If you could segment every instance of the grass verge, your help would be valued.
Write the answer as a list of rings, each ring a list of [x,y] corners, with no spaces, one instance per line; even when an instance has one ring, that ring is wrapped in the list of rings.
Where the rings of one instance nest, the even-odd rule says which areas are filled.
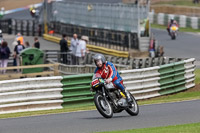
[[[0,114],[0,119],[7,118],[14,118],[19,117],[34,116],[42,115],[53,114],[63,113],[70,112],[81,111],[88,110],[92,110],[96,108],[93,106],[86,106],[84,107],[80,107],[66,108],[60,109],[48,110],[36,111],[22,112],[16,113],[4,114]]]
[[[187,32],[200,33],[200,30],[199,29],[185,28],[180,27],[179,30],[179,32]],[[168,26],[156,24],[151,24],[151,28],[161,29],[166,30],[167,27]],[[167,32],[168,31],[166,31],[166,32]]]
[[[167,1],[169,2],[163,1],[159,2],[153,5],[167,5],[165,4],[170,5],[184,6],[198,7],[200,7],[200,4],[194,4],[192,0],[183,0],[185,1],[181,0],[175,0],[171,1]]]
[[[194,123],[192,124],[175,125],[173,126],[157,127],[151,128],[135,129],[129,130],[118,131],[102,132],[100,133],[199,133],[200,129],[200,123]]]
[[[187,100],[200,99],[200,85],[197,85],[197,89],[190,89],[187,91],[182,92],[171,95],[168,95],[154,98],[143,100],[138,101],[138,104],[141,105],[150,104],[154,104],[170,102],[174,102]],[[54,114],[70,112],[79,111],[88,110],[92,110],[97,108],[93,105],[94,106],[86,106],[80,107],[82,106],[76,107],[70,107],[62,109],[49,110],[39,111],[22,112],[18,113],[2,114],[0,114],[0,119],[5,118],[13,118],[17,117],[34,116],[39,115]],[[196,69],[195,72],[196,77],[195,78],[195,82],[196,84],[200,84],[200,69]]]

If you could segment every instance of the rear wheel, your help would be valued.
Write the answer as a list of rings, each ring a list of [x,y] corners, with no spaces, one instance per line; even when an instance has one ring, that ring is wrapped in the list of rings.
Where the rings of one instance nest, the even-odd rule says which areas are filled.
[[[132,100],[131,106],[130,107],[126,109],[127,113],[131,115],[131,116],[135,116],[138,115],[139,111],[139,107],[137,103],[137,102],[132,94],[130,94],[130,96]],[[130,93],[130,92],[129,91],[129,93]]]
[[[101,95],[97,93],[97,95],[96,93],[94,99],[95,105],[100,114],[106,118],[111,118],[113,115],[113,110],[110,104],[107,99],[106,99]]]

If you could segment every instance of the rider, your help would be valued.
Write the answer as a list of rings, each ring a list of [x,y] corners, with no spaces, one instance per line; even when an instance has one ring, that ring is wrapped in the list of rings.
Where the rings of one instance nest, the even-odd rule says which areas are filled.
[[[128,92],[125,88],[123,84],[123,81],[116,68],[111,62],[106,61],[105,57],[101,54],[97,54],[93,56],[94,61],[97,67],[95,70],[95,74],[99,73],[104,80],[105,78],[105,81],[107,84],[111,82],[113,83],[116,88],[121,90],[126,97],[127,102],[130,103],[132,101]]]
[[[176,20],[174,20],[174,17],[171,17],[170,21],[168,23],[167,30],[170,36],[170,28],[172,25],[176,25],[178,28],[178,24]]]

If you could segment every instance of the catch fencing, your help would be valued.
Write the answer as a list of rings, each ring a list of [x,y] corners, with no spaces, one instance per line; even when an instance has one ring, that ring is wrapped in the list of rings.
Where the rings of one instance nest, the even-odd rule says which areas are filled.
[[[90,92],[90,84],[92,80],[92,74],[78,74],[80,75],[66,76],[46,77],[32,78],[12,80],[0,81],[0,114],[29,111],[44,110],[78,107],[93,105],[93,93]],[[174,93],[189,89],[195,86],[194,81],[194,71],[195,67],[194,63],[195,59],[193,58],[181,61],[164,65],[147,68],[132,70],[127,70],[119,71],[124,81],[124,84],[129,91],[134,95],[137,100],[150,98]]]
[[[65,2],[63,1],[59,2],[53,2],[48,5],[47,9],[52,11],[47,15],[52,17],[47,17],[50,19],[49,22],[51,21],[60,22],[65,24],[69,24],[86,27],[90,28],[109,29],[107,30],[123,31],[127,32],[138,33],[139,24],[140,20],[145,20],[148,16],[148,5],[141,5],[139,6],[134,4],[112,3],[94,3],[92,4],[84,2]]]

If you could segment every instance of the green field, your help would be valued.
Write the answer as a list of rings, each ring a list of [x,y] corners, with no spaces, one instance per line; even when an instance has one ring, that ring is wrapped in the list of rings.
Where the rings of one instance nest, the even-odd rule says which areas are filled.
[[[200,123],[195,123],[191,124],[177,125],[172,126],[158,127],[150,128],[136,129],[128,130],[119,131],[103,132],[100,133],[199,133],[200,131]]]
[[[173,5],[186,6],[199,7],[200,7],[200,4],[194,4],[192,1],[194,0],[176,0],[167,2],[162,1],[155,4],[153,5],[160,5],[161,3],[161,5],[165,4],[169,5]]]

